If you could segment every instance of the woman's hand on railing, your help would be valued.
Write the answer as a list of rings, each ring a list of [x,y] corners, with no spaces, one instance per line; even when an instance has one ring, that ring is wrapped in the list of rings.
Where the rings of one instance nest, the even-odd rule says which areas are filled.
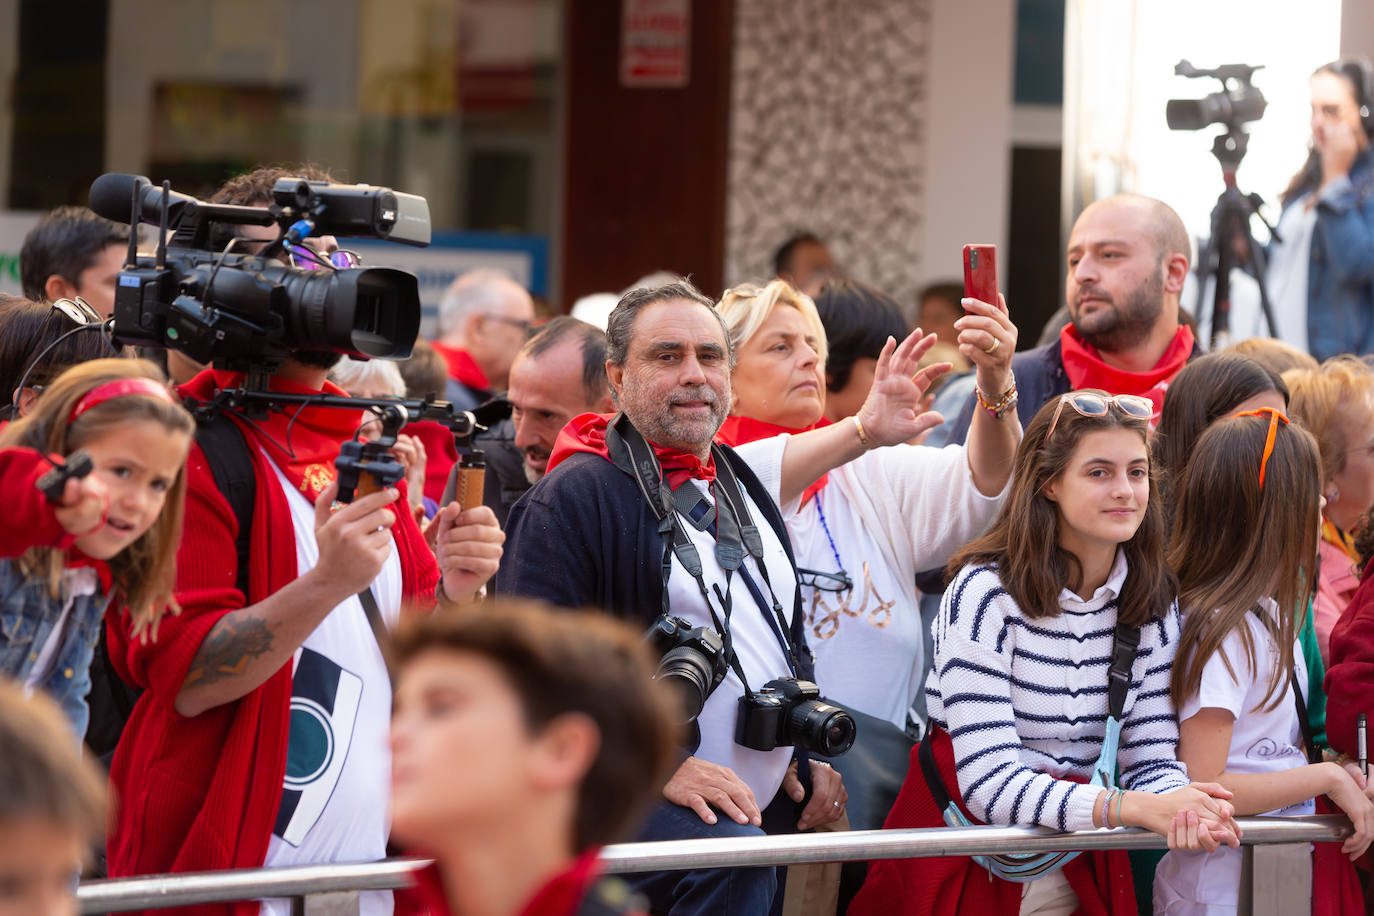
[[[1358,766],[1353,774],[1348,770],[1330,762],[1319,765],[1331,769],[1331,785],[1326,794],[1331,801],[1349,816],[1355,831],[1342,845],[1342,852],[1355,860],[1364,854],[1374,839],[1374,807],[1360,783]]]
[[[1128,792],[1124,802],[1123,817],[1127,825],[1140,826],[1166,837],[1171,848],[1214,852],[1224,843],[1233,848],[1238,848],[1241,831],[1234,819],[1234,809],[1228,800],[1232,793],[1216,783],[1194,783],[1171,792],[1158,795],[1145,792]]]

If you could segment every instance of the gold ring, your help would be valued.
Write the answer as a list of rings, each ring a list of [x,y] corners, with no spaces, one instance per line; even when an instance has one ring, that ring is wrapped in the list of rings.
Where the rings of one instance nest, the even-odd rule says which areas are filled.
[[[1000,339],[995,337],[994,338],[992,346],[984,349],[984,352],[990,355],[996,352],[996,351],[1000,345]]]

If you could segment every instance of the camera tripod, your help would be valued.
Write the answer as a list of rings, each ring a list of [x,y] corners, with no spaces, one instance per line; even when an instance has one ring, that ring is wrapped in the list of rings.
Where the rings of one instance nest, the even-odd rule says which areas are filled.
[[[1245,264],[1241,257],[1248,257],[1250,271],[1258,283],[1260,302],[1269,336],[1276,336],[1276,325],[1267,289],[1265,253],[1250,231],[1250,218],[1258,215],[1275,241],[1281,241],[1276,231],[1258,212],[1263,200],[1257,193],[1246,194],[1239,190],[1236,179],[1236,170],[1246,151],[1249,137],[1244,131],[1233,128],[1215,138],[1211,151],[1221,165],[1225,187],[1211,213],[1209,238],[1200,244],[1196,271],[1198,294],[1195,317],[1202,322],[1207,277],[1211,276],[1214,280],[1209,347],[1226,346],[1230,337],[1230,273],[1233,268]]]

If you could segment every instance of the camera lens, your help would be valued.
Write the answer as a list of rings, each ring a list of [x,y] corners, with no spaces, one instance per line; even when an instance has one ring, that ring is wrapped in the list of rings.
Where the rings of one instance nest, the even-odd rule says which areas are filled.
[[[711,690],[713,679],[713,666],[711,660],[701,652],[689,646],[677,646],[663,655],[655,675],[655,680],[664,680],[676,690],[682,704],[684,724],[692,722],[699,714]]]
[[[845,710],[819,700],[809,700],[797,704],[793,709],[789,718],[789,728],[795,745],[809,751],[829,757],[843,755],[853,744],[858,731],[855,721]]]

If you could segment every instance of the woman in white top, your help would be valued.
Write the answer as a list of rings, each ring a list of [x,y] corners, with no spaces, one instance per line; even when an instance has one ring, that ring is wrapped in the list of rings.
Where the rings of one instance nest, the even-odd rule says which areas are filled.
[[[1325,794],[1351,817],[1356,829],[1341,849],[1356,859],[1374,839],[1374,813],[1357,766],[1347,770],[1332,762],[1309,763],[1299,711],[1307,673],[1296,637],[1295,609],[1307,608],[1320,528],[1321,475],[1314,438],[1273,407],[1262,407],[1216,423],[1200,438],[1177,487],[1177,513],[1168,557],[1179,578],[1183,625],[1170,685],[1180,724],[1178,755],[1192,779],[1214,781],[1230,789],[1236,814],[1311,815],[1314,796]],[[1238,851],[1224,850],[1210,858],[1178,850],[1165,856],[1155,875],[1154,897],[1156,914],[1235,914],[1242,862]]]
[[[923,633],[917,605],[916,572],[943,566],[953,552],[986,529],[998,510],[1020,434],[1010,362],[1017,335],[1004,307],[967,300],[959,341],[961,350],[978,366],[978,386],[1001,415],[979,410],[966,445],[937,449],[906,445],[874,450],[830,472],[795,501],[781,507],[795,551],[807,621],[807,639],[816,657],[817,678],[829,697],[904,729],[923,666]],[[751,441],[810,429],[821,423],[826,396],[826,335],[811,299],[777,279],[764,287],[745,285],[727,291],[718,305],[739,355],[732,377],[733,411],[718,437],[748,458]],[[779,482],[763,479],[777,499]],[[936,341],[931,334],[921,344],[922,352]],[[932,426],[942,420],[929,414]]]

